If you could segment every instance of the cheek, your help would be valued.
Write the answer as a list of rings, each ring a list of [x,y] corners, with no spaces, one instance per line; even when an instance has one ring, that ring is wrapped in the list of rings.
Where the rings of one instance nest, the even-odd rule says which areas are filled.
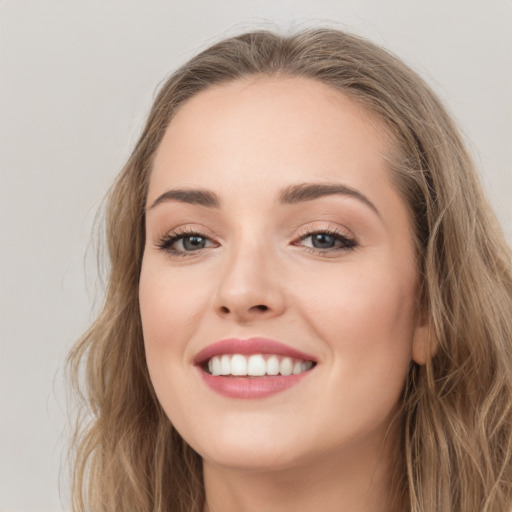
[[[397,399],[402,389],[410,362],[415,321],[415,271],[387,266],[372,265],[362,270],[350,269],[347,264],[347,270],[331,276],[329,280],[321,280],[324,286],[315,286],[315,292],[309,294],[303,304],[302,313],[319,338],[327,341],[326,346],[333,363],[333,370],[335,378],[344,379],[365,392],[353,396],[373,395],[378,396],[387,391],[391,401]]]
[[[411,338],[414,315],[414,298],[412,290],[408,292],[387,276],[379,275],[375,279],[359,280],[355,285],[352,292],[347,291],[340,295],[335,309],[347,312],[338,327],[338,332],[346,335],[347,340],[359,341],[353,348],[359,350],[374,349],[398,346],[409,343]]]
[[[148,258],[143,264],[141,273],[139,289],[139,299],[147,366],[153,386],[159,401],[176,428],[180,427],[186,431],[188,418],[198,416],[187,412],[190,405],[179,390],[186,390],[189,351],[189,343],[201,313],[201,305],[205,299],[200,287],[190,286],[190,280],[180,276],[179,272],[170,273],[166,266]]]
[[[157,394],[165,403],[166,399],[159,391],[170,388],[175,379],[179,379],[184,366],[187,345],[187,341],[191,336],[199,314],[201,300],[197,293],[193,293],[194,287],[187,287],[186,280],[180,279],[175,273],[171,276],[165,266],[153,261],[150,258],[143,262],[139,287],[139,299],[146,358],[151,378]]]
[[[364,332],[375,330],[383,336],[396,330],[400,331],[413,325],[416,299],[416,277],[414,268],[411,263],[400,266],[387,263],[383,257],[384,261],[376,259],[365,264],[361,264],[357,261],[343,265],[334,271],[330,269],[324,273],[317,271],[309,277],[296,279],[293,287],[296,291],[296,301],[304,303],[302,314],[319,319],[319,324],[327,328],[331,327],[339,334],[339,338],[343,339],[343,334],[354,330]]]
[[[189,275],[183,272],[172,272],[164,265],[153,264],[148,260],[142,267],[139,289],[139,298],[144,337],[148,349],[171,350],[177,352],[182,348],[182,342],[190,336],[204,308],[204,304],[208,299],[210,293],[195,280],[191,280]]]

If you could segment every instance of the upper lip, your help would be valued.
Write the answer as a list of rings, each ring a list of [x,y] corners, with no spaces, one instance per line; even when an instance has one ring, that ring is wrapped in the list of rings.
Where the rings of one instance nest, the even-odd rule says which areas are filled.
[[[202,350],[194,357],[193,362],[196,366],[204,363],[212,357],[227,354],[241,354],[245,355],[258,354],[271,354],[309,361],[317,362],[315,357],[311,355],[295,349],[289,346],[271,339],[261,338],[254,338],[244,339],[232,338],[218,341],[206,347]]]

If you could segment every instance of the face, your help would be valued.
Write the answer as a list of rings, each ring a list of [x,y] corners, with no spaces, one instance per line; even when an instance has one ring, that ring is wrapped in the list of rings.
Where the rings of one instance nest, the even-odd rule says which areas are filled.
[[[392,148],[382,126],[344,94],[316,81],[294,78],[246,80],[210,88],[192,98],[172,120],[156,153],[147,197],[146,242],[140,279],[140,305],[148,367],[157,396],[173,425],[206,462],[232,468],[283,468],[310,464],[329,453],[340,457],[378,451],[398,404],[410,361],[424,346],[424,327],[417,321],[416,300],[418,282],[413,240],[406,206],[392,184],[384,158]]]

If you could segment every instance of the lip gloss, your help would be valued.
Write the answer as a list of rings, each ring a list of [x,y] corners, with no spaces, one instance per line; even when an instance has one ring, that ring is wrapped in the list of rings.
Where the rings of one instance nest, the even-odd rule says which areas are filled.
[[[248,356],[258,354],[285,357],[306,362],[316,363],[316,359],[312,356],[276,341],[263,338],[252,338],[247,340],[235,339],[222,340],[207,347],[198,353],[193,361],[206,385],[215,392],[227,397],[245,399],[263,398],[286,390],[299,383],[311,371],[303,371],[299,373],[288,375],[236,376],[232,375],[213,375],[205,370],[208,360],[216,356],[240,354]]]
[[[213,376],[201,369],[200,370],[202,379],[212,390],[226,397],[235,398],[251,399],[262,398],[281,392],[293,386],[302,380],[309,372],[304,372],[299,374],[287,376],[238,377],[230,376]]]

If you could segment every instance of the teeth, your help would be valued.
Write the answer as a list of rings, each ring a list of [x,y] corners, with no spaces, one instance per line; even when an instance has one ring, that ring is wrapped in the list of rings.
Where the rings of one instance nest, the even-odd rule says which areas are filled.
[[[215,375],[220,375],[221,371],[221,362],[219,358],[215,358],[213,359],[213,363],[212,374]]]
[[[232,355],[231,364],[231,374],[237,376],[242,376],[247,375],[247,359],[243,356],[238,354]]]
[[[227,355],[223,355],[221,358],[221,370],[220,374],[223,375],[229,375],[230,373],[231,366],[230,357]]]
[[[259,354],[248,356],[237,354],[232,355],[224,354],[225,355],[212,357],[208,362],[208,370],[213,376],[226,375],[255,377],[267,375],[273,376],[278,375],[287,376],[299,374],[313,368],[313,362],[274,355],[266,356]]]
[[[296,361],[293,367],[293,371],[292,372],[294,375],[297,374],[301,373],[303,371],[302,369],[302,365],[301,361]]]
[[[280,366],[280,371],[281,375],[286,376],[288,376],[292,374],[293,370],[293,363],[291,359],[291,358],[286,357],[281,361]]]
[[[250,376],[262,376],[266,374],[266,363],[262,355],[253,355],[249,357],[248,363],[247,374]]]
[[[270,356],[266,362],[266,373],[269,375],[278,375],[280,370],[280,366],[279,359],[275,356]]]

